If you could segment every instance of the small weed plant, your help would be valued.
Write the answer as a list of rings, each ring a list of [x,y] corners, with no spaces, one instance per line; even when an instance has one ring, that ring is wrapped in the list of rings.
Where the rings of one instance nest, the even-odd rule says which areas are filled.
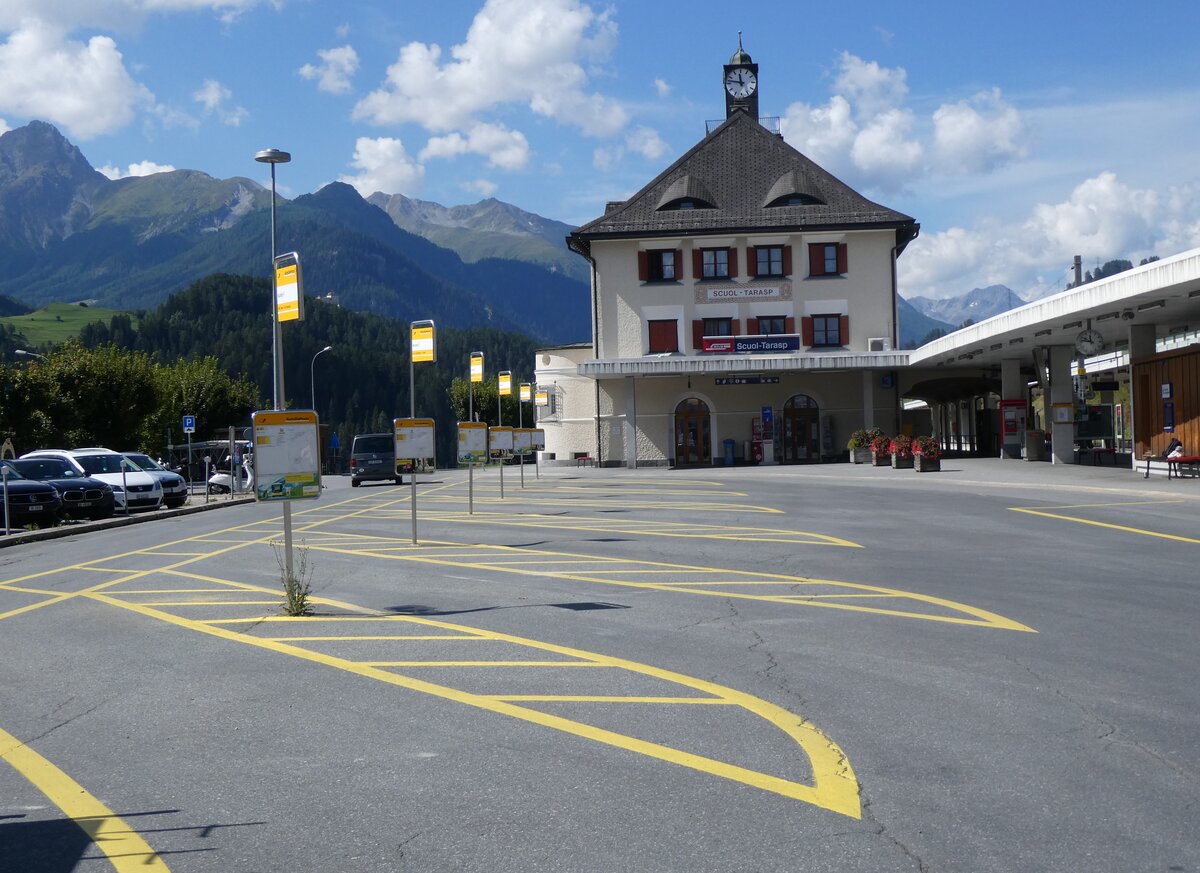
[[[281,543],[276,542],[272,544],[280,571],[284,595],[283,610],[286,615],[296,617],[308,615],[312,612],[311,597],[311,580],[313,568],[309,561],[309,549],[305,546],[297,547],[298,562],[293,563],[292,572],[288,573],[286,549]]]

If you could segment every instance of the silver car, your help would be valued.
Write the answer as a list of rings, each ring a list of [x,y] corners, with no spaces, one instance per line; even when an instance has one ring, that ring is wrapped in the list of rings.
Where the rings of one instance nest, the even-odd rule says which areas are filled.
[[[164,506],[168,508],[178,508],[186,503],[189,495],[187,483],[182,476],[166,469],[145,453],[123,452],[121,454],[138,468],[157,479],[162,487]]]

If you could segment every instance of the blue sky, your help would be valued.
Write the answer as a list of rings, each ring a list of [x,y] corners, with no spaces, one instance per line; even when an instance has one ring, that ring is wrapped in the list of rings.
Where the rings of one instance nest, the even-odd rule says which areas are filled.
[[[972,4],[960,2],[803,4],[792,2],[525,0],[420,0],[0,0],[0,132],[39,118],[54,124],[110,177],[182,168],[270,181],[252,154],[269,146],[291,151],[294,161],[278,170],[279,191],[292,198],[335,180],[455,206],[490,196],[574,225],[601,215],[605,202],[629,196],[704,136],[704,121],[724,116],[720,69],[737,46],[737,33],[760,68],[760,113],[779,117],[787,141],[867,196],[918,219],[923,232],[899,260],[901,294],[942,297],[999,282],[1027,296],[1064,287],[1074,253],[1089,267],[1114,257],[1164,256],[1200,246],[1200,52],[1200,7],[1170,0],[1143,8],[1116,2]]]

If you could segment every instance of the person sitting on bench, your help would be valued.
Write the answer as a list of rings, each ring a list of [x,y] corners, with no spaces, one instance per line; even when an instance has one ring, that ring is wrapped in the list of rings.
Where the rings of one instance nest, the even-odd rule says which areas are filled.
[[[1171,459],[1183,457],[1184,449],[1182,442],[1177,438],[1173,437],[1164,452],[1164,458]]]

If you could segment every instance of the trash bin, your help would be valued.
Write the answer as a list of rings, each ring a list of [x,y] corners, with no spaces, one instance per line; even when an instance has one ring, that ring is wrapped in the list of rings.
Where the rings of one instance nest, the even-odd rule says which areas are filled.
[[[1028,430],[1026,434],[1025,460],[1030,461],[1046,461],[1045,436],[1044,431],[1036,430]]]
[[[732,466],[734,463],[734,457],[735,439],[726,439],[723,441],[724,451],[724,462],[726,466]]]

